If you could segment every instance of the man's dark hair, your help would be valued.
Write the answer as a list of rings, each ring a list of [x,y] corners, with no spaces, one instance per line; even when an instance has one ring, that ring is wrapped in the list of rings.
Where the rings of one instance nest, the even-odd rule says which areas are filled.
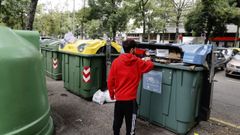
[[[132,39],[128,39],[122,42],[122,44],[123,48],[125,53],[129,53],[131,49],[136,47],[137,45],[137,43]]]

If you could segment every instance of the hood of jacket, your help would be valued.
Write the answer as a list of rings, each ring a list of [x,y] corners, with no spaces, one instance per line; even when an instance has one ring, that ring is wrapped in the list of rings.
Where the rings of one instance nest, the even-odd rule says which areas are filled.
[[[122,63],[125,65],[129,66],[135,63],[138,59],[135,55],[128,53],[123,53],[125,54],[121,54],[119,57],[119,59],[121,62]]]

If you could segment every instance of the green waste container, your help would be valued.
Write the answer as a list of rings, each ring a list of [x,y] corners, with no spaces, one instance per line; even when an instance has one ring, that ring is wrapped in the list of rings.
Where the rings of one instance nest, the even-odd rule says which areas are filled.
[[[178,134],[184,134],[188,132],[198,121],[199,117],[201,94],[203,90],[203,76],[204,68],[200,67],[193,69],[188,66],[184,66],[168,65],[156,63],[154,69],[150,72],[144,75],[139,87],[138,94],[139,111],[138,113],[139,117],[149,121],[152,123],[162,126]]]
[[[72,92],[85,98],[89,98],[92,97],[95,92],[99,89],[103,89],[102,86],[103,88],[105,82],[104,77],[105,73],[103,67],[105,63],[105,55],[101,54],[90,55],[66,53],[62,52],[63,64],[63,73],[64,87],[71,92]]]
[[[41,52],[43,56],[44,60],[43,64],[44,66],[45,71],[47,76],[51,77],[53,79],[58,80],[62,80],[62,57],[61,53],[58,52],[59,45],[61,44],[59,40],[50,39],[43,42],[42,41],[41,48]]]
[[[105,90],[106,90],[107,85],[106,84],[106,48],[106,41],[100,40],[77,40],[76,42],[72,43],[68,43],[63,46],[59,46],[59,50],[62,54],[62,61],[63,75],[64,87],[71,92],[84,98],[90,99],[93,95],[98,89]],[[111,43],[112,48],[111,50],[116,53],[121,50],[121,46],[115,43]],[[112,59],[116,58],[119,54],[111,54]]]
[[[53,134],[53,123],[52,119],[49,114],[50,112],[50,107],[48,101],[47,93],[44,74],[42,63],[42,56],[40,53],[39,39],[39,35],[37,32],[27,31],[14,31],[8,28],[4,27],[0,27],[0,84],[0,134],[3,135],[7,134],[8,135],[49,135]]]
[[[138,93],[137,100],[140,106],[139,108],[138,115],[139,117],[147,120],[152,123],[162,126],[178,134],[186,134],[193,126],[197,124],[201,121],[206,121],[209,119],[211,110],[213,81],[214,72],[213,51],[212,51],[206,56],[207,68],[203,68],[205,67],[199,65],[191,66],[187,64],[179,63],[175,63],[165,64],[155,63],[155,67],[151,72],[144,74],[139,87]],[[177,57],[179,57],[178,55],[183,55],[182,49],[181,45],[165,44],[139,43],[138,47],[152,50],[159,49],[166,49],[171,53],[178,53]],[[155,60],[160,60],[155,58],[157,57],[151,56]],[[172,63],[176,61],[171,59]]]

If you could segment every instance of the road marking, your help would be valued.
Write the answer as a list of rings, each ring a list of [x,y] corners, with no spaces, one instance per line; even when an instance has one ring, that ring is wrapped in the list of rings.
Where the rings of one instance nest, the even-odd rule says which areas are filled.
[[[210,120],[221,123],[222,124],[235,128],[240,129],[240,125],[239,127],[238,125],[227,122],[213,117],[210,117]]]

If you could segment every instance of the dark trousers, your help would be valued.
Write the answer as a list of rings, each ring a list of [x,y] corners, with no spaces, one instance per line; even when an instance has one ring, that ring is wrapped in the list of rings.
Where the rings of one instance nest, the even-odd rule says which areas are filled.
[[[128,101],[117,101],[115,102],[114,115],[113,127],[114,135],[118,135],[120,134],[120,130],[123,122],[123,118],[125,118],[126,130],[126,135],[135,135],[135,127],[136,119],[137,109],[137,105],[136,100],[132,100]]]

